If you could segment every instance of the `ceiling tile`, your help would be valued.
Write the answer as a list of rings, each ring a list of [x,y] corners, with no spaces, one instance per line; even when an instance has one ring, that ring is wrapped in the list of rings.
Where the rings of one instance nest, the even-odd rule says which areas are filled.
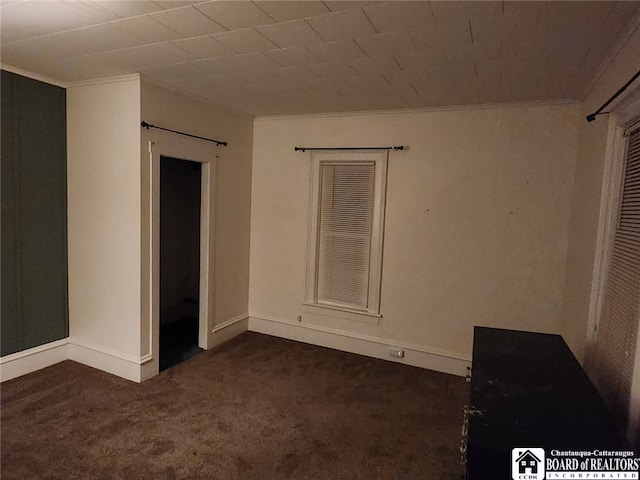
[[[402,31],[413,28],[423,28],[429,25],[433,25],[435,22],[428,2],[408,1],[398,1],[396,2],[382,3],[364,7],[364,11],[371,21],[378,32],[382,33],[387,32],[395,32]]]
[[[94,26],[68,31],[8,44],[3,52],[8,53],[15,49],[23,54],[44,59],[85,55],[141,45],[144,42],[121,31],[108,24],[102,24]]]
[[[241,70],[238,66],[232,63],[226,58],[209,58],[211,59],[197,60],[190,63],[198,69],[211,74],[217,74],[230,73],[235,72]]]
[[[246,71],[263,70],[280,67],[278,63],[259,52],[252,52],[228,58],[229,62],[235,65],[242,70]]]
[[[227,30],[209,18],[201,12],[193,7],[189,6],[181,8],[169,10],[149,15],[152,19],[181,34],[187,37],[216,33]]]
[[[501,59],[497,59],[495,60],[489,60],[476,64],[476,69],[477,77],[484,80],[488,81],[492,81],[498,83],[501,77],[503,68],[505,64]]]
[[[432,81],[444,84],[450,82],[454,83],[459,82],[469,82],[475,79],[476,75],[473,61],[463,63],[453,64],[442,66],[430,67],[427,69],[429,77]]]
[[[463,61],[473,60],[478,61],[493,60],[500,59],[502,55],[502,42],[499,40],[491,42],[477,43],[461,46],[455,49],[447,49],[447,56],[451,64]]]
[[[325,5],[332,11],[338,11],[350,9],[354,9],[361,8],[366,6],[375,4],[382,3],[381,1],[377,1],[355,0],[351,1],[347,0],[327,0],[329,1],[324,1]]]
[[[334,62],[317,64],[308,65],[307,68],[311,71],[317,75],[321,77],[328,77],[343,76],[352,75],[356,73],[351,67],[349,63],[345,61]]]
[[[369,57],[365,57],[353,60],[349,63],[358,74],[381,73],[391,73],[400,71],[400,67],[392,55],[382,55],[384,56]]]
[[[435,27],[426,27],[424,28],[408,30],[414,44],[418,50],[435,49],[442,48],[443,50],[445,46],[445,42],[440,33],[439,29]]]
[[[476,84],[463,78],[453,77],[449,81],[443,82],[431,80],[429,82],[415,85],[417,89],[425,98],[427,106],[460,105],[469,105],[480,102]]]
[[[319,58],[314,55],[305,47],[293,47],[289,48],[271,50],[263,52],[266,55],[277,62],[281,65],[286,66],[306,65],[319,62]]]
[[[29,38],[102,23],[119,18],[116,14],[103,9],[79,2],[56,2],[39,0],[41,1],[20,2],[7,5],[2,8],[0,35],[2,43]]]
[[[192,54],[194,58],[202,59],[203,58],[215,58],[233,55],[234,52],[227,47],[216,41],[211,36],[201,36],[173,41],[171,43],[180,48]]]
[[[448,65],[448,60],[444,50],[436,49],[434,50],[424,50],[395,55],[395,57],[399,64],[402,70],[423,70],[435,66]]]
[[[532,15],[536,16],[539,11],[544,8],[545,4],[546,3],[538,1],[520,0],[505,0],[503,3],[503,14],[523,13],[527,15]]]
[[[272,71],[273,75],[278,79],[285,82],[296,83],[302,83],[312,79],[318,78],[318,76],[305,67],[293,66],[289,66],[276,69]]]
[[[227,47],[237,53],[246,53],[277,48],[278,46],[266,38],[253,28],[246,28],[248,29],[237,30],[211,35],[214,39]]]
[[[293,1],[260,1],[256,3],[259,8],[267,13],[270,17],[279,22],[287,21],[325,14],[331,12],[322,1]]]
[[[440,36],[449,47],[454,48],[459,45],[472,44],[471,29],[469,21],[447,23],[446,25],[439,25],[435,27],[438,31]]]
[[[184,62],[192,60],[191,55],[169,43],[158,43],[114,51],[107,54],[110,58],[119,61],[136,71],[140,69],[154,66],[165,65]]]
[[[165,9],[179,8],[182,7],[204,3],[208,0],[152,0],[157,4],[161,6]]]
[[[214,76],[194,76],[180,79],[179,85],[179,89],[196,95],[206,96],[210,90],[215,89],[216,84]]]
[[[164,10],[162,6],[152,1],[146,0],[110,0],[106,1],[93,1],[92,3],[105,9],[121,17],[128,17],[146,14]]]
[[[409,107],[421,107],[425,106],[425,98],[412,84],[408,83],[402,83],[404,84],[391,85],[391,93],[396,96],[399,96],[405,103]]]
[[[197,68],[193,65],[189,63],[181,63],[177,64],[167,65],[142,69],[139,74],[144,78],[148,78],[159,81],[174,81],[183,79],[188,77],[190,78],[196,76],[204,76],[205,72]]]
[[[345,83],[361,91],[374,92],[381,92],[390,91],[391,87],[389,83],[382,74],[374,72],[362,75],[357,75],[344,78]]]
[[[216,22],[231,30],[239,29],[274,23],[272,19],[252,2],[246,1],[216,1],[196,5],[195,7],[207,16]]]
[[[368,19],[360,9],[340,11],[307,19],[307,21],[316,32],[325,40],[329,42],[350,39],[362,36],[373,35],[377,33],[372,26]]]
[[[300,46],[307,46],[320,43],[323,43],[323,39],[303,20],[296,20],[288,22],[259,27],[255,28],[274,43],[281,48]]]
[[[148,43],[153,43],[162,42],[170,40],[176,40],[184,36],[157,22],[148,16],[140,16],[125,19],[113,22],[111,25],[116,28],[135,37],[140,38]]]
[[[427,81],[429,79],[427,71],[423,69],[424,70],[414,69],[416,70],[401,71],[388,73],[384,73],[385,77],[391,85],[399,84],[403,84],[416,83]]]
[[[473,43],[479,43],[499,41],[502,39],[505,20],[506,15],[501,15],[499,16],[491,16],[479,17],[470,19],[470,27]]]
[[[331,77],[312,79],[305,83],[305,87],[308,91],[312,91],[316,92],[320,91],[329,92],[336,92],[343,83],[343,81],[340,77],[336,76],[331,76]],[[350,73],[344,76],[353,75],[354,71],[350,71]]]
[[[270,70],[260,70],[258,71],[252,71],[238,72],[234,73],[233,77],[236,85],[253,85],[261,83],[265,83],[276,82],[277,78],[274,73]]]
[[[310,46],[309,50],[323,62],[342,61],[346,61],[366,56],[363,50],[352,40],[343,40],[345,41],[332,42]]]
[[[400,53],[417,50],[416,49],[408,32],[394,32],[392,33],[385,33],[372,36],[357,38],[356,41],[363,50],[370,56]]]
[[[465,21],[471,18],[475,18],[494,15],[501,15],[503,6],[501,1],[483,0],[485,1],[434,1],[430,3],[435,19],[438,25],[460,21]]]
[[[290,93],[296,90],[295,86],[290,85],[278,80],[274,80],[269,82],[262,82],[247,86],[246,88],[247,92],[251,95],[266,97],[270,97],[276,94]]]

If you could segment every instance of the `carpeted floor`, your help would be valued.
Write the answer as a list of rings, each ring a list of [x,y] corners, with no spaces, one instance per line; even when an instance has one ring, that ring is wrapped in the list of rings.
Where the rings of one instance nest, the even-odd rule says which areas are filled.
[[[297,479],[400,479],[448,480],[460,477],[458,446],[466,386],[462,378],[253,333],[246,333],[216,350],[204,352],[144,383],[135,384],[70,361],[64,362],[1,385],[1,480],[52,479],[120,479],[125,480],[222,479]]]

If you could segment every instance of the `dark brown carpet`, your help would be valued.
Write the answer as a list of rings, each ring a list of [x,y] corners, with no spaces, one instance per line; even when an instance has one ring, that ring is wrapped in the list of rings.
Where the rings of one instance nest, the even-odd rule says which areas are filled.
[[[1,480],[26,479],[152,479],[262,479],[401,479],[446,480],[460,477],[458,446],[466,386],[462,378],[248,332],[216,350],[204,352],[142,384],[135,384],[73,362],[67,361],[1,385]]]

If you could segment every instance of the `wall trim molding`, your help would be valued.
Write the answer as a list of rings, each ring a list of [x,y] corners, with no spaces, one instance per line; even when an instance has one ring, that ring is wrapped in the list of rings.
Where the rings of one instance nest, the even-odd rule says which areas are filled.
[[[63,339],[41,345],[25,350],[1,357],[0,358],[0,383],[41,369],[68,359],[68,349],[69,337]]]
[[[139,357],[121,352],[105,347],[99,346],[71,337],[66,338],[38,346],[12,354],[0,357],[0,383],[41,369],[66,360],[71,360],[137,382],[141,382],[141,370],[143,365],[152,359],[151,354]]]
[[[68,358],[77,362],[135,382],[141,382],[141,365],[145,362],[143,357],[138,357],[108,348],[95,345],[78,339],[69,338],[68,349]]]
[[[210,348],[218,346],[249,330],[249,313],[244,313],[219,324],[214,327],[211,332],[211,339],[209,343]]]
[[[77,87],[91,86],[108,84],[126,82],[136,80],[140,80],[140,75],[136,73],[134,74],[121,75],[117,76],[77,81],[66,82],[64,85],[66,88]]]
[[[306,119],[315,118],[340,117],[353,117],[379,115],[397,115],[440,112],[459,111],[468,111],[507,108],[538,107],[567,106],[565,105],[580,105],[579,101],[571,99],[557,99],[559,100],[539,101],[529,101],[477,104],[424,107],[398,109],[349,111],[347,112],[327,112],[300,114],[265,115],[255,117],[254,122],[278,120]]]
[[[239,315],[221,323],[217,325],[214,325],[214,328],[212,329],[212,333],[215,333],[224,329],[236,323],[249,318],[249,314],[248,313],[244,313]]]
[[[471,363],[471,357],[469,356],[394,340],[377,337],[306,323],[294,323],[264,316],[250,314],[248,330],[348,352],[396,362],[441,372],[462,376],[466,375],[466,369]],[[389,355],[389,347],[401,347],[405,352],[405,358],[394,358]]]
[[[119,359],[133,364],[140,365],[148,361],[147,357],[151,358],[150,354],[139,357],[121,352],[117,350],[93,344],[77,338],[69,337],[69,344],[77,346]]]
[[[0,69],[32,79],[64,88],[88,86],[123,82],[140,79],[140,75],[138,73],[93,79],[66,82],[10,65],[2,63],[0,63]]]

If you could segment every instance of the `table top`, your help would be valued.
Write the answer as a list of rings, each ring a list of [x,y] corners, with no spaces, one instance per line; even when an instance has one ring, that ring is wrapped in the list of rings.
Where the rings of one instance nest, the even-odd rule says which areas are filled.
[[[604,402],[561,336],[483,327],[474,327],[473,366],[470,397],[469,433],[467,447],[469,478],[510,478],[511,450],[517,447],[528,447],[564,450],[628,450],[629,446],[619,426],[609,412]]]

